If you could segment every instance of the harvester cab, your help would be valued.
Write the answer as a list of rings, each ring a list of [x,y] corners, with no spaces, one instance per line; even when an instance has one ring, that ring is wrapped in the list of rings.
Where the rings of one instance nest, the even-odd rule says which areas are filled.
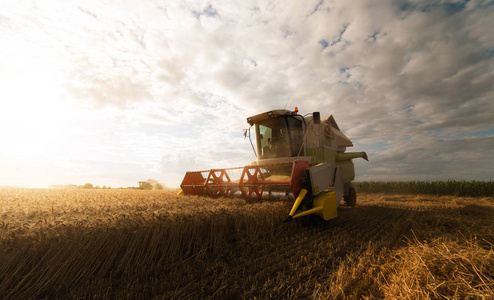
[[[332,116],[321,118],[318,112],[303,116],[298,114],[298,107],[293,111],[283,109],[270,111],[247,118],[250,127],[247,132],[250,140],[250,131],[253,126],[255,131],[256,148],[252,145],[258,160],[244,167],[187,172],[181,184],[182,194],[195,195],[207,194],[212,197],[227,196],[240,192],[247,201],[256,202],[266,195],[270,198],[277,195],[293,196],[295,201],[286,221],[308,215],[317,215],[327,220],[337,217],[337,207],[343,198],[346,205],[356,206],[356,193],[351,184],[355,177],[353,158],[362,158],[368,160],[366,152],[346,152],[346,148],[353,146],[352,142],[342,133]]]

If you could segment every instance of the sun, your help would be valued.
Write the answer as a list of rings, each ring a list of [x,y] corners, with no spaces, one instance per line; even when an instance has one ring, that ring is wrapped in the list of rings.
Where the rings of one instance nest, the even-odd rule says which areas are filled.
[[[0,154],[21,159],[49,155],[50,145],[67,130],[66,124],[71,113],[70,109],[63,99],[59,76],[51,69],[42,69],[36,66],[25,65],[21,68],[16,68],[14,72],[1,74],[3,86],[1,93],[2,103],[0,113],[0,133],[4,142]]]

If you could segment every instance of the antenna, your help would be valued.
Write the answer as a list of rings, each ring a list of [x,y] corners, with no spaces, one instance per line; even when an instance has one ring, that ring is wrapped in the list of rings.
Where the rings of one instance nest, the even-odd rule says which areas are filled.
[[[284,109],[286,109],[286,107],[289,101],[289,98],[286,102]]]

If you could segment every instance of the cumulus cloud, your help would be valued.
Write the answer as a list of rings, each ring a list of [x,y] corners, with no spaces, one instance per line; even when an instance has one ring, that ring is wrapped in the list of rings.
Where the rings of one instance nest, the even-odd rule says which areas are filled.
[[[428,1],[408,0],[351,2],[350,1],[236,1],[143,1],[137,6],[131,3],[87,1],[79,3],[69,1],[55,5],[44,2],[8,6],[0,12],[0,37],[8,44],[31,48],[51,58],[42,68],[57,68],[64,97],[86,105],[80,126],[93,128],[88,123],[97,124],[105,153],[120,153],[111,157],[111,161],[135,159],[174,182],[185,170],[227,166],[255,159],[250,144],[241,137],[246,117],[271,109],[299,106],[302,112],[321,111],[322,115],[333,114],[340,126],[355,144],[355,149],[371,152],[369,163],[358,163],[357,179],[434,178],[460,178],[492,179],[494,171],[484,164],[484,158],[492,159],[494,127],[494,35],[494,5],[487,1]],[[2,66],[15,68],[23,62],[10,62],[3,57]],[[5,46],[0,54],[12,56],[16,51]]]
[[[494,151],[492,147],[494,141],[494,137],[471,137],[459,139],[437,139],[432,136],[426,136],[419,140],[414,140],[391,142],[387,148],[372,155],[372,164],[368,164],[358,161],[356,165],[360,172],[360,180],[395,180],[443,180],[459,178],[468,180],[491,179],[494,169],[489,162],[494,159]]]

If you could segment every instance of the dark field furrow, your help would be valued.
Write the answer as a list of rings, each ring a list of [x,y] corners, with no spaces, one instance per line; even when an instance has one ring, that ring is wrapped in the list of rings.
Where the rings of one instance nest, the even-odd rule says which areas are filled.
[[[259,283],[263,283],[262,290],[276,291],[281,286],[293,287],[305,282],[304,286],[310,286],[310,291],[315,285],[330,281],[332,275],[339,267],[343,263],[357,259],[372,246],[372,254],[376,254],[382,247],[389,246],[404,235],[407,227],[397,227],[405,230],[390,230],[393,223],[402,223],[410,215],[410,211],[404,210],[383,209],[379,207],[361,208],[354,216],[345,216],[326,224],[306,227],[298,225],[298,235],[288,232],[270,240],[259,242],[264,247],[256,247],[260,245],[247,246],[245,251],[223,259],[220,264],[216,260],[210,267],[204,265],[204,269],[210,269],[209,273],[196,280],[191,289],[207,286],[211,287],[211,293],[215,289],[224,290],[224,286],[230,287],[231,296],[237,296],[232,288],[238,281],[242,281],[242,287],[247,289],[247,297],[259,296],[263,297],[268,295],[258,294]],[[289,296],[303,297],[307,295],[299,291]],[[348,217],[358,218],[362,222],[348,222]],[[282,290],[276,297],[280,297],[288,291]],[[218,281],[217,278],[223,278],[227,280]],[[362,228],[360,224],[369,225]]]

